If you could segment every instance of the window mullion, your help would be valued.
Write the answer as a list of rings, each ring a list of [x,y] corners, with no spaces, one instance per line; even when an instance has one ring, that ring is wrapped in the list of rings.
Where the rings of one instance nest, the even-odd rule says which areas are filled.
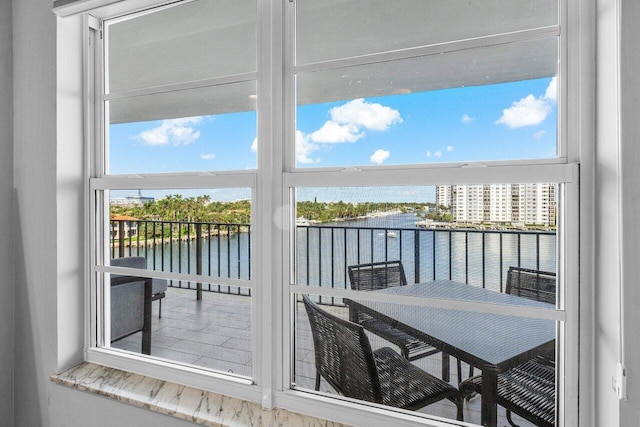
[[[307,187],[354,186],[367,186],[376,185],[381,186],[418,185],[461,184],[513,183],[554,182],[559,183],[576,182],[578,177],[578,164],[543,164],[539,165],[517,165],[488,167],[488,166],[445,168],[395,168],[372,170],[356,170],[349,168],[342,171],[316,171],[285,173],[285,185],[290,187],[303,186]]]

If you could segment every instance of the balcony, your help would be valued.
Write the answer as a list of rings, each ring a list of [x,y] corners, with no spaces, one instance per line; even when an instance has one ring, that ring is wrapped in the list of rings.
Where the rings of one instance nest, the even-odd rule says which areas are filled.
[[[366,227],[350,225],[346,222],[332,225],[297,225],[296,283],[310,287],[310,293],[319,288],[346,289],[350,287],[347,266],[375,261],[402,260],[409,283],[447,279],[504,293],[508,269],[513,266],[548,271],[556,271],[556,234],[551,231],[539,231]],[[251,376],[253,358],[251,352],[251,293],[249,289],[237,286],[170,281],[167,297],[162,300],[162,318],[158,317],[159,303],[153,303],[152,329],[153,335],[151,356],[158,357],[242,376]],[[144,256],[150,270],[201,274],[214,277],[251,279],[251,227],[247,224],[220,224],[148,221],[111,221],[111,228],[120,230],[111,241],[111,257]],[[300,389],[313,390],[315,379],[313,343],[304,307],[299,301],[296,317],[295,384]],[[348,319],[348,309],[340,297],[320,297],[319,301],[324,309],[341,318]],[[445,400],[420,411],[455,420],[456,406]],[[412,362],[435,376],[441,373],[442,353]],[[475,397],[464,404],[465,421],[480,423],[480,397]],[[138,353],[142,350],[139,333],[113,343],[113,347]],[[452,365],[450,383],[454,385],[468,377],[468,365],[463,362],[461,379]],[[373,349],[389,346],[388,342],[372,334],[368,334]],[[331,386],[322,380],[320,391],[335,394]],[[499,425],[506,424],[504,409],[499,409]],[[514,415],[516,423],[523,426],[534,425]],[[138,234],[127,233],[128,226],[135,226]]]

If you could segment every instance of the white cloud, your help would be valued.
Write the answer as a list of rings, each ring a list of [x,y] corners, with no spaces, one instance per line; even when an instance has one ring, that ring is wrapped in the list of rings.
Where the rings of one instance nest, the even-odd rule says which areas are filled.
[[[375,103],[368,103],[362,99],[355,99],[337,107],[332,108],[329,112],[331,119],[324,123],[322,127],[314,132],[305,136],[306,142],[323,143],[352,143],[367,136],[365,130],[382,131],[388,130],[392,125],[403,122],[399,112],[392,108]]]
[[[542,98],[536,98],[531,94],[512,104],[510,108],[504,110],[501,118],[495,124],[503,124],[510,128],[516,128],[533,125],[537,125],[543,122],[551,110],[551,106],[547,100]]]
[[[365,133],[357,126],[353,124],[341,124],[334,121],[327,121],[320,129],[314,132],[309,135],[311,141],[322,143],[335,143],[354,142],[364,137]]]
[[[333,121],[338,123],[358,126],[371,130],[384,131],[394,124],[403,122],[399,112],[389,107],[376,103],[368,103],[361,99],[355,99],[341,106],[332,108],[329,112]]]
[[[310,157],[310,154],[319,149],[318,145],[313,143],[309,142],[309,137],[300,131],[296,131],[295,140],[295,153],[297,162],[305,164],[318,163],[321,159]]]
[[[208,154],[202,154],[200,157],[201,159],[206,160],[210,160],[215,158],[215,154],[211,153],[206,153]]]
[[[429,158],[433,157],[437,158],[441,158],[443,156],[443,152],[442,150],[438,150],[433,152],[428,150],[426,153],[426,157]],[[446,149],[447,152],[452,152],[453,150],[453,146],[447,146]]]
[[[468,124],[474,121],[476,119],[466,114],[464,114],[461,119],[462,123],[467,124]]]
[[[203,119],[200,117],[190,117],[177,119],[163,120],[159,126],[142,132],[137,135],[146,145],[164,145],[171,144],[175,146],[191,144],[200,137],[200,132],[193,127],[187,125],[194,125],[199,123]]]
[[[503,110],[503,113],[500,119],[496,121],[496,124],[503,124],[512,129],[526,126],[537,125],[543,122],[552,110],[557,98],[557,76],[554,76],[550,81],[545,91],[545,94],[537,98],[532,94],[513,103],[511,107]]]
[[[386,150],[378,149],[370,156],[370,161],[373,163],[377,164],[381,164],[385,161],[390,157],[390,152]]]
[[[251,151],[257,153],[257,149],[258,143],[257,136],[253,141],[251,147]]]
[[[539,131],[534,133],[533,136],[535,139],[539,139],[547,133],[545,130],[541,130]]]
[[[547,88],[545,93],[544,98],[550,101],[555,102],[557,98],[557,76],[554,76],[551,80]]]

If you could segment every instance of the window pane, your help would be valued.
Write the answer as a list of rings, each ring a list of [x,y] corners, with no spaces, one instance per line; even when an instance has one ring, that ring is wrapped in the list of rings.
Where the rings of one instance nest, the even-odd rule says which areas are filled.
[[[481,418],[482,401],[496,403],[490,392],[480,388],[485,380],[482,369],[490,372],[498,365],[501,395],[526,407],[540,418],[531,417],[527,421],[514,414],[516,425],[527,426],[542,425],[539,420],[545,420],[547,425],[554,425],[556,409],[556,321],[530,318],[361,300],[322,301],[317,295],[308,295],[315,305],[304,304],[300,294],[296,294],[295,363],[294,388],[311,390],[315,388],[317,368],[321,375],[319,392],[402,408],[409,396],[416,399],[436,387],[449,390],[455,396],[459,386],[464,397],[475,396],[461,404],[464,422],[486,425]],[[434,398],[432,404],[418,403],[411,409],[423,413],[451,419],[457,419],[457,409],[455,403],[440,394],[441,399]],[[401,353],[403,342],[401,337],[407,337],[414,349],[419,342],[422,353],[412,352],[413,360],[409,361]],[[503,410],[497,409],[498,425],[507,425]],[[373,362],[374,370],[368,369],[367,361]],[[380,389],[372,378],[377,375]],[[374,353],[367,357],[368,347]],[[443,361],[443,354],[449,354]]]
[[[447,0],[414,1],[404,0],[391,2],[384,0],[337,0],[331,1],[297,0],[296,5],[296,26],[297,64],[304,64],[447,42],[556,25],[558,21],[558,0],[539,0],[534,2],[522,0],[479,1]]]
[[[233,170],[256,169],[256,142],[255,81],[113,100],[108,102],[110,122],[109,133],[109,172],[113,174],[202,171],[213,170]]]
[[[251,376],[251,292],[245,282],[251,279],[251,190],[242,188],[210,190],[146,190],[138,191],[114,190],[110,192],[109,249],[110,265],[146,270],[147,274],[155,272],[165,272],[202,275],[210,278],[210,283],[198,283],[185,280],[154,278],[152,284],[151,346],[149,355],[246,376]],[[144,288],[142,282],[118,284],[111,275],[111,333],[112,347],[137,352],[144,351],[142,347],[144,332],[139,331],[144,321],[140,311],[144,309]],[[225,279],[216,283],[216,278]]]
[[[322,71],[297,73],[296,162],[297,167],[309,167],[456,162],[550,158],[557,157],[557,38],[547,39],[423,57]]]
[[[354,274],[358,274],[359,266],[370,269],[361,274],[373,273],[371,263],[396,262],[403,271],[403,284],[418,284],[438,282],[438,287],[425,297],[463,300],[468,297],[465,292],[456,292],[459,283],[501,294],[514,294],[543,302],[540,307],[553,308],[556,302],[557,237],[556,228],[558,184],[539,183],[532,184],[442,185],[434,187],[299,188],[296,192],[296,283],[315,287],[345,289],[354,289]],[[510,305],[531,302],[504,295],[495,297],[493,303]],[[334,301],[335,297],[321,297],[322,301]],[[471,290],[473,298],[484,293]]]
[[[109,93],[237,74],[256,71],[256,0],[222,0],[214,1],[200,0],[187,2],[155,12],[138,15],[132,19],[122,20],[107,25]]]

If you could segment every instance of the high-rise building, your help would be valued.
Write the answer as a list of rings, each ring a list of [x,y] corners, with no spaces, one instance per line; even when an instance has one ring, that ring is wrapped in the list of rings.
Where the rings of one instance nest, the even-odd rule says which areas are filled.
[[[450,207],[454,221],[458,222],[481,223],[505,223],[548,226],[556,224],[556,204],[555,185],[547,183],[537,183],[533,184],[490,184],[468,185],[436,186],[436,204]]]

